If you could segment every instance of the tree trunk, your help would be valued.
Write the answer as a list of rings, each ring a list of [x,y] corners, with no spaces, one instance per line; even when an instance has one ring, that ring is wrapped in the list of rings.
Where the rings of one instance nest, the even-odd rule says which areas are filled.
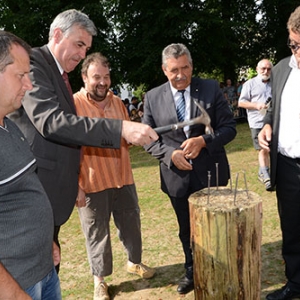
[[[262,202],[258,195],[252,192],[242,191],[238,190],[235,195],[230,189],[222,188],[209,191],[209,198],[207,189],[195,193],[189,197],[191,228],[191,237],[194,260],[194,268],[195,300],[237,300],[259,300],[261,289],[260,283],[261,261],[262,216]]]

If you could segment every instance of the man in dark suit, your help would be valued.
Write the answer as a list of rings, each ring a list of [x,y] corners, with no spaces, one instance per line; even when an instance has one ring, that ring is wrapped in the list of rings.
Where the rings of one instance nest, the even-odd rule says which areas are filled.
[[[50,27],[48,44],[40,48],[33,49],[31,57],[31,69],[30,76],[34,88],[25,95],[22,108],[10,116],[17,124],[23,132],[30,144],[37,161],[38,169],[38,175],[47,193],[53,208],[55,225],[54,241],[59,245],[58,236],[60,226],[67,221],[73,209],[76,200],[77,192],[81,145],[111,148],[120,148],[121,136],[131,143],[141,145],[149,143],[157,138],[156,133],[148,126],[128,121],[78,117],[74,105],[72,92],[67,77],[67,73],[73,70],[85,56],[92,43],[92,38],[96,33],[95,25],[86,15],[79,11],[72,9],[61,13],[55,18]]]
[[[264,126],[258,136],[261,147],[270,152],[271,185],[273,190],[276,188],[277,201],[282,233],[282,253],[285,264],[285,274],[288,282],[281,288],[267,295],[266,299],[271,300],[279,300],[300,298],[300,216],[300,144],[300,92],[299,88],[300,74],[300,5],[291,15],[288,21],[287,26],[289,34],[288,45],[292,52],[292,56],[282,59],[272,70],[271,76],[272,98],[271,106],[268,110],[264,120]]]
[[[182,295],[193,289],[193,264],[192,251],[190,247],[190,223],[188,197],[194,192],[208,186],[208,170],[211,174],[211,185],[216,185],[216,166],[218,162],[218,171],[219,185],[226,185],[229,178],[229,169],[226,154],[223,146],[232,140],[236,134],[235,123],[227,102],[224,98],[217,82],[213,80],[205,80],[198,78],[192,78],[193,65],[189,50],[182,44],[171,44],[164,49],[162,55],[162,68],[169,81],[162,85],[147,92],[145,98],[143,123],[147,124],[154,128],[176,123],[182,118],[188,120],[200,115],[200,109],[193,103],[194,99],[205,108],[211,119],[211,124],[214,130],[214,135],[205,133],[204,124],[162,134],[159,140],[144,148],[160,161],[161,188],[169,197],[175,211],[179,225],[179,236],[184,250],[186,275],[180,280],[177,291]],[[176,111],[183,101],[183,116],[177,115]]]

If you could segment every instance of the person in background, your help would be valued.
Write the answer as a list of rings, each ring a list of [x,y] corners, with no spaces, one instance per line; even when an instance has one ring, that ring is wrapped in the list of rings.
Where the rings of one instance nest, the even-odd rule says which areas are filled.
[[[127,141],[123,138],[119,149],[104,149],[89,147],[82,147],[82,156],[79,179],[79,189],[77,200],[78,210],[83,230],[86,240],[86,245],[91,271],[94,276],[94,300],[109,300],[108,286],[103,278],[112,274],[112,253],[110,237],[110,219],[112,215],[119,233],[119,237],[125,248],[128,256],[127,271],[143,278],[152,278],[156,271],[141,262],[142,254],[142,246],[140,212],[130,161],[129,148]],[[94,53],[87,56],[82,65],[81,71],[84,87],[74,95],[76,110],[78,115],[91,117],[128,120],[129,118],[125,107],[120,98],[112,94],[109,89],[111,84],[110,73],[110,66],[107,58],[99,53]]]
[[[137,97],[133,96],[131,100],[131,102],[129,106],[130,119],[131,121],[140,122],[141,120],[141,119],[138,113],[138,107],[139,101]]]
[[[245,82],[245,79],[243,79],[239,81],[237,88],[237,97],[239,98],[241,94],[242,89]]]
[[[267,59],[263,59],[258,62],[256,69],[258,75],[244,83],[238,103],[239,107],[247,110],[247,117],[250,129],[254,147],[258,152],[258,161],[259,167],[258,174],[258,178],[265,186],[267,190],[271,188],[271,185],[269,171],[269,154],[267,150],[260,147],[258,140],[258,135],[263,125],[263,120],[265,115],[264,111],[265,111],[271,98],[271,92],[270,77],[273,64]]]
[[[126,97],[123,101],[123,103],[126,108],[128,115],[129,117],[130,115],[129,108],[130,102],[129,104],[129,99],[127,98]]]
[[[129,108],[130,113],[133,109],[137,110],[138,109],[139,99],[135,96],[133,96],[130,103]]]
[[[226,84],[223,89],[224,96],[226,100],[227,100],[229,104],[232,104],[236,99],[236,90],[235,86],[232,85],[232,83],[231,79],[227,79],[226,82]]]
[[[236,134],[235,122],[227,102],[224,98],[217,81],[192,78],[193,65],[190,51],[182,44],[170,44],[162,51],[162,70],[168,79],[166,83],[147,92],[145,97],[143,123],[147,124],[154,128],[168,125],[195,118],[201,114],[199,108],[195,105],[194,101],[201,105],[209,114],[214,133],[205,133],[205,125],[199,125],[192,127],[186,127],[182,129],[162,134],[158,140],[145,147],[146,151],[159,160],[162,191],[168,195],[176,214],[179,226],[179,237],[182,244],[185,258],[185,274],[179,282],[177,290],[179,294],[186,294],[194,288],[193,273],[193,257],[190,236],[190,219],[188,198],[192,193],[208,186],[208,172],[211,172],[211,186],[216,185],[216,163],[219,163],[219,185],[227,185],[229,174],[228,162],[224,146],[234,138]]]
[[[292,55],[281,60],[272,70],[271,76],[272,98],[271,104],[264,119],[264,125],[258,136],[258,139],[261,147],[270,153],[271,186],[276,189],[277,203],[282,235],[282,254],[285,264],[285,273],[287,281],[283,287],[268,294],[266,300],[280,300],[300,298],[300,220],[299,216],[300,208],[300,132],[299,128],[300,104],[300,91],[299,87],[300,77],[300,5],[290,16],[287,23],[288,32],[289,36],[287,45],[291,49]]]
[[[60,262],[58,255],[59,250],[53,241],[53,215],[50,202],[36,174],[36,161],[24,136],[18,128],[6,115],[19,108],[25,92],[32,89],[32,85],[29,76],[30,67],[29,62],[30,47],[22,40],[11,33],[1,30],[0,35],[0,136],[1,145],[0,150],[0,255],[0,299],[26,300],[30,299],[39,300],[61,300],[60,283],[53,264]]]
[[[86,14],[74,9],[70,9],[61,13],[55,18],[50,26],[48,44],[32,50],[30,77],[33,83],[33,89],[25,94],[23,105],[20,109],[10,116],[18,125],[31,145],[34,154],[37,160],[38,170],[38,175],[45,189],[53,208],[55,226],[54,241],[59,245],[58,237],[61,225],[67,221],[73,210],[77,195],[79,165],[80,161],[80,146],[85,145],[96,147],[115,148],[120,148],[122,137],[132,144],[141,145],[149,143],[154,139],[158,138],[157,134],[148,126],[124,120],[80,117],[76,115],[72,90],[68,78],[68,73],[74,70],[75,68],[86,55],[92,44],[92,39],[96,34],[96,27]]]

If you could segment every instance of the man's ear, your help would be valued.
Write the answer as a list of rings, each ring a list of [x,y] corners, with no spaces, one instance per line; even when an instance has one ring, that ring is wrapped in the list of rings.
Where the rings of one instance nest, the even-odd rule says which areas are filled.
[[[165,75],[166,75],[166,70],[164,65],[162,63],[162,69]]]
[[[60,28],[56,28],[54,29],[53,38],[56,43],[58,43],[62,40],[63,36],[63,33]]]
[[[87,76],[85,74],[81,74],[83,82],[86,84],[87,80]]]

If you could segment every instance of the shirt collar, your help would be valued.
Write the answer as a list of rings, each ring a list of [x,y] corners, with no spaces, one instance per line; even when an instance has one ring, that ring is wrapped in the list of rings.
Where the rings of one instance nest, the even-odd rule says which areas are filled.
[[[172,86],[170,82],[169,82],[173,97],[175,97],[175,96],[178,91],[177,89]],[[189,86],[184,89],[190,93],[190,84]]]
[[[49,50],[55,61],[61,75],[62,75],[64,71],[60,64],[54,55],[49,46],[48,44],[47,47]]]
[[[290,59],[289,66],[294,69],[299,69],[297,61],[294,55],[292,55]]]

